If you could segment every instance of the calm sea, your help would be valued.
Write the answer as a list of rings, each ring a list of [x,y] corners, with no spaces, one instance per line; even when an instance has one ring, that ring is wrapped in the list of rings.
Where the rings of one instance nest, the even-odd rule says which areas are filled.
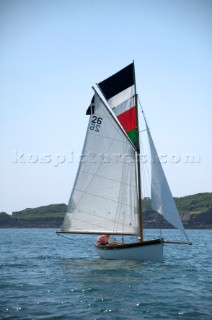
[[[95,236],[84,236],[74,235],[68,239],[56,236],[54,229],[0,229],[0,319],[93,319],[130,319],[195,319],[212,320],[212,231],[194,230],[187,231],[193,246],[179,245],[165,245],[164,250],[164,259],[163,263],[151,262],[127,261],[108,261],[100,260],[96,254],[93,247]],[[175,238],[176,231],[166,230],[162,233],[169,239]],[[147,237],[157,236],[157,230],[146,230]]]

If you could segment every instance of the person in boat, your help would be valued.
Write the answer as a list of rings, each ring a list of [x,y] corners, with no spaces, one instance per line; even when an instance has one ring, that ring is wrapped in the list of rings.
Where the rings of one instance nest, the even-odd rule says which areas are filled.
[[[110,236],[111,235],[104,235],[100,236],[97,240],[97,244],[100,245],[104,245],[108,244]]]

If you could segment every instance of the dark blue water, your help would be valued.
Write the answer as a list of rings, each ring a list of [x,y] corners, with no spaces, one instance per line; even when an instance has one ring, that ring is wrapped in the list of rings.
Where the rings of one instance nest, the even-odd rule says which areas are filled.
[[[193,245],[189,246],[183,245],[165,245],[164,250],[164,260],[161,264],[156,262],[116,261],[108,261],[100,260],[94,251],[93,244],[96,237],[74,235],[69,239],[62,238],[57,236],[54,229],[0,229],[0,319],[121,319],[198,319],[212,319],[212,252],[211,248],[212,236],[212,231],[192,230],[188,232]],[[164,231],[166,238],[174,239],[173,230]],[[156,234],[155,230],[148,230],[147,235]]]

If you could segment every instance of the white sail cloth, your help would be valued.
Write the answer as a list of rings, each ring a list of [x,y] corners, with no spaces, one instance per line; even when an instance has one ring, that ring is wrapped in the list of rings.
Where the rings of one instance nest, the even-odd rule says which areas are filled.
[[[161,164],[153,141],[150,132],[147,126],[147,131],[148,135],[151,154],[151,205],[153,210],[164,216],[164,217],[168,222],[181,231],[187,240],[189,240],[187,236],[180,217],[174,201],[167,181]]]
[[[95,96],[94,114],[90,115],[86,138],[85,139],[82,157],[72,192],[62,228],[62,232],[93,233],[128,234],[139,234],[138,200],[136,169],[136,162],[135,149],[118,124],[96,93]]]

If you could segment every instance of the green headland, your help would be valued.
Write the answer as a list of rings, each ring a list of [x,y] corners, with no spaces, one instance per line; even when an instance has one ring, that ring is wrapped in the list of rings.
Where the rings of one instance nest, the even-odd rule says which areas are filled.
[[[13,212],[11,216],[5,212],[0,212],[0,228],[60,228],[67,208],[67,204],[53,204],[34,208],[27,208],[21,211]],[[193,195],[178,198],[174,198],[184,224],[185,228],[192,229],[212,229],[212,193],[201,193]],[[171,228],[168,222],[166,222],[162,216],[151,210],[150,201],[149,197],[148,198],[143,199],[143,220],[144,228]]]

